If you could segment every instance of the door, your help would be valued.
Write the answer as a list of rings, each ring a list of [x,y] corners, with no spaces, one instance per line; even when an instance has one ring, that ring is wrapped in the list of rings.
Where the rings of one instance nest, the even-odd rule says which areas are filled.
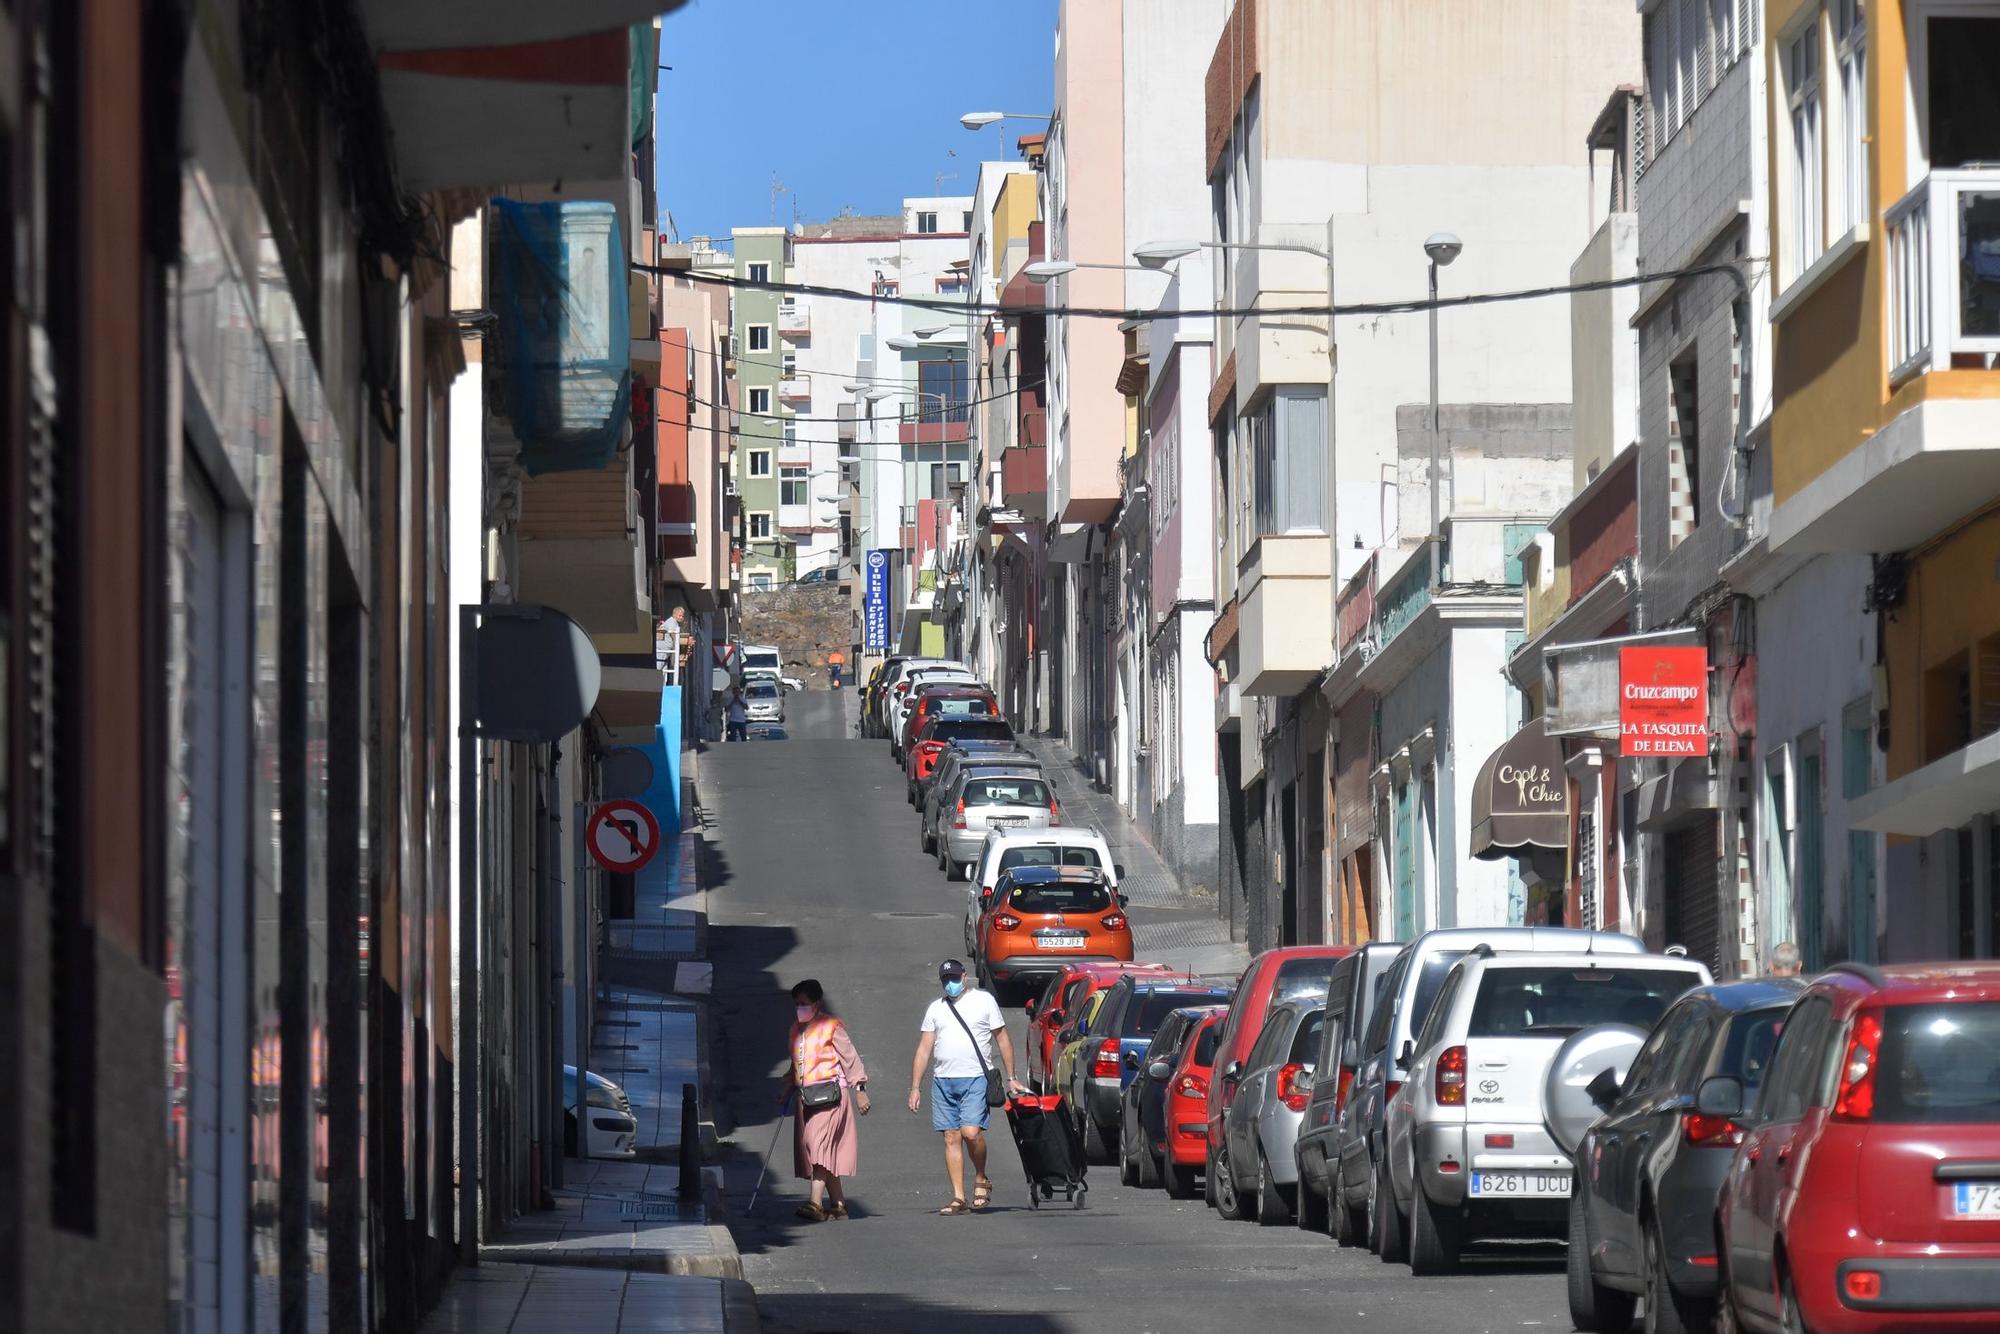
[[[1667,836],[1666,944],[1684,945],[1689,957],[1707,965],[1713,973],[1719,966],[1719,823],[1715,816],[1709,814],[1684,827],[1670,831]]]
[[[1280,801],[1280,821],[1282,844],[1282,883],[1278,886],[1281,900],[1282,924],[1279,945],[1300,944],[1301,899],[1304,882],[1298,858],[1299,844],[1297,783],[1289,783],[1282,790]]]
[[[1812,738],[1800,738],[1796,836],[1797,940],[1805,972],[1817,972],[1824,964],[1823,932],[1824,868],[1822,801],[1822,759]]]
[[[1836,1027],[1828,999],[1814,995],[1800,1002],[1785,1025],[1778,1052],[1758,1103],[1754,1122],[1732,1167],[1728,1187],[1731,1197],[1727,1242],[1730,1281],[1738,1304],[1769,1319],[1776,1319],[1774,1252],[1778,1221],[1790,1198],[1796,1144],[1819,1096],[1825,1050]]]

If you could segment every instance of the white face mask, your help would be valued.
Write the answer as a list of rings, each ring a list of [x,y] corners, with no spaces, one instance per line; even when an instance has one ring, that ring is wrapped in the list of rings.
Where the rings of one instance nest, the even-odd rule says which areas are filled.
[[[798,1022],[803,1023],[810,1022],[816,1014],[816,1006],[808,1004],[800,1004],[795,1007],[796,1014]]]

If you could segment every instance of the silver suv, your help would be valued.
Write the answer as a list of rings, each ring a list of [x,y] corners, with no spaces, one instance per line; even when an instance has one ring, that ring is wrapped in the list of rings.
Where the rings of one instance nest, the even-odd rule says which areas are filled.
[[[1684,956],[1589,953],[1496,954],[1482,945],[1452,968],[1417,1039],[1406,1083],[1388,1106],[1386,1156],[1392,1199],[1384,1224],[1384,1252],[1407,1231],[1410,1266],[1419,1276],[1454,1270],[1463,1243],[1493,1237],[1563,1237],[1574,1174],[1569,1156],[1546,1128],[1545,1089],[1549,1065],[1566,1040],[1583,1029],[1617,1023],[1647,1031],[1684,992],[1712,981],[1706,967]]]

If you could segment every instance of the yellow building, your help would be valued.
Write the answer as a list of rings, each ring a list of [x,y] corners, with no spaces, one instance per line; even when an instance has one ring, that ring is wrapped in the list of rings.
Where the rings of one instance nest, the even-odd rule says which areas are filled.
[[[2000,164],[2000,0],[1770,0],[1766,28],[1770,96],[1773,371],[1770,548],[1789,557],[1858,553],[1876,558],[1870,601],[1881,620],[1874,737],[1884,784],[1849,805],[1855,829],[1891,834],[1883,879],[1885,943],[1890,958],[1993,954],[2000,885],[2000,573]]]

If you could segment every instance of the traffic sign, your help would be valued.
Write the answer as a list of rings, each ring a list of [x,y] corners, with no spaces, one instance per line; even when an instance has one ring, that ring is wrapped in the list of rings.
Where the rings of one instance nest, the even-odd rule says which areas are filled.
[[[628,874],[643,869],[657,853],[662,839],[658,822],[650,810],[638,801],[621,799],[607,802],[598,807],[587,823],[586,841],[593,859],[609,871]]]

